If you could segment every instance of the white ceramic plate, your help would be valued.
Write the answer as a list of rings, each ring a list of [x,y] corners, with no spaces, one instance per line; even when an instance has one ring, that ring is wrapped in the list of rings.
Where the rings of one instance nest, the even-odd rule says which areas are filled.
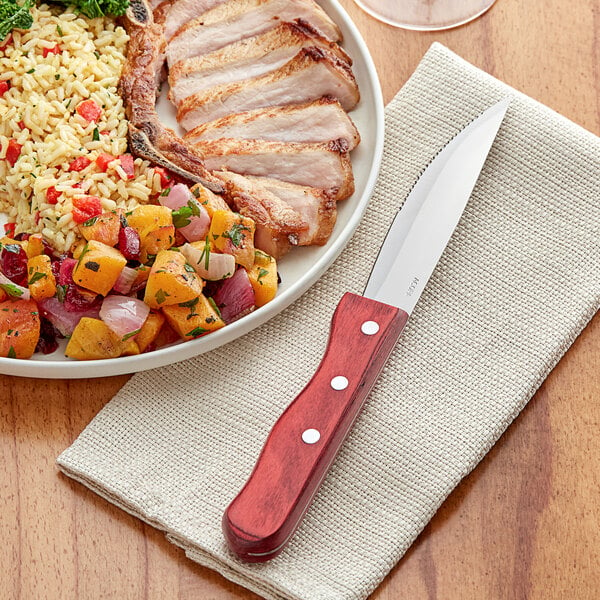
[[[64,344],[54,353],[47,355],[36,354],[31,360],[0,358],[0,373],[20,376],[44,378],[90,378],[117,375],[136,372],[171,364],[209,351],[241,336],[273,317],[308,290],[323,274],[349,241],[365,210],[378,175],[383,148],[384,117],[381,90],[374,65],[366,45],[356,27],[336,0],[320,0],[320,4],[341,28],[344,35],[344,47],[354,61],[353,69],[361,91],[361,101],[351,115],[361,135],[361,143],[352,154],[356,190],[353,196],[338,205],[338,219],[331,238],[325,246],[297,248],[280,260],[278,268],[282,280],[276,298],[238,321],[199,339],[167,347],[141,355],[102,360],[74,361],[64,357]],[[160,101],[159,112],[170,110]],[[0,213],[0,226],[4,216]]]

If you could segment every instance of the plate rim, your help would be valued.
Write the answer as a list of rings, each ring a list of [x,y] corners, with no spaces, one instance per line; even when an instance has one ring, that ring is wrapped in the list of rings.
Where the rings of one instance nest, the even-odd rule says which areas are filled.
[[[369,172],[354,211],[336,238],[327,244],[327,248],[306,273],[265,306],[259,308],[238,321],[199,339],[169,346],[147,353],[124,357],[83,361],[42,359],[38,360],[6,358],[0,356],[0,374],[44,379],[88,379],[129,374],[169,365],[201,355],[243,336],[273,318],[310,289],[323,275],[347,245],[359,224],[369,203],[380,170],[383,153],[384,135],[384,108],[382,92],[376,68],[366,43],[350,16],[337,0],[317,0],[351,38],[358,49],[365,68],[364,75],[368,82],[373,104],[371,108],[374,114],[374,147],[370,159]],[[355,64],[359,56],[353,56]]]

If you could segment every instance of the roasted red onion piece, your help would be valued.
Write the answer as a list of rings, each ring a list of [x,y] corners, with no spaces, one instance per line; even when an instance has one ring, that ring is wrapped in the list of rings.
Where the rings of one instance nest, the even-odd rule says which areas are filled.
[[[239,268],[232,277],[223,281],[218,290],[214,295],[213,299],[220,311],[223,319],[226,323],[230,323],[238,319],[252,311],[255,306],[255,297],[253,289],[245,269]]]

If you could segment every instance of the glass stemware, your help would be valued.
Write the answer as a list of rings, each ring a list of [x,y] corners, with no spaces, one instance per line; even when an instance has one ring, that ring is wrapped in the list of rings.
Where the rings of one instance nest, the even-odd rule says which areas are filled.
[[[475,19],[486,11],[494,4],[495,0],[354,0],[358,6],[377,19],[396,27],[422,31],[447,29],[461,25]]]

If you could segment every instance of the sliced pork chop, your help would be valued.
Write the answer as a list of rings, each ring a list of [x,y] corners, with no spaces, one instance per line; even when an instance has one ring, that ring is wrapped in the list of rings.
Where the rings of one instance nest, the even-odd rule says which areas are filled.
[[[203,157],[205,166],[211,171],[226,170],[245,175],[265,176],[293,183],[321,188],[328,191],[335,200],[343,200],[354,192],[354,181],[347,143],[343,140],[312,144],[275,142],[255,140],[217,139],[198,143],[194,147]]]
[[[215,176],[222,180],[225,185],[225,196],[229,205],[242,215],[252,218],[256,225],[254,242],[256,247],[279,259],[293,246],[298,245],[299,239],[308,226],[299,213],[294,210],[285,202],[262,186],[259,181],[251,181],[242,175],[225,171],[215,171]]]
[[[228,115],[271,106],[306,103],[324,96],[330,96],[337,99],[346,111],[352,110],[358,102],[360,97],[356,81],[350,68],[328,51],[321,48],[310,47],[302,49],[294,58],[278,69],[264,75],[247,80],[213,87],[188,97],[180,103],[177,114],[177,120],[184,129],[190,130],[199,125]]]
[[[336,202],[329,193],[321,189],[294,184],[270,178],[247,176],[248,180],[261,186],[278,197],[296,211],[308,225],[307,229],[300,233],[298,243],[300,245],[324,245],[328,240],[334,227],[337,215]]]
[[[296,55],[301,48],[310,46],[321,47],[331,52],[335,56],[349,65],[353,62],[337,43],[329,41],[307,23],[300,20],[293,23],[282,23],[276,27],[258,35],[238,41],[206,55],[193,57],[176,63],[169,69],[170,100],[177,106],[184,98],[215,85],[225,84],[262,75],[282,66]]]
[[[129,138],[131,147],[135,154],[168,168],[187,180],[201,183],[218,193],[222,188],[221,183],[213,178],[204,167],[201,158],[190,144],[178,137],[173,130],[163,126],[158,117],[155,106],[157,90],[157,85],[164,62],[164,38],[162,34],[162,25],[154,22],[152,13],[146,0],[132,0],[124,22],[130,37],[127,58],[123,68],[119,85],[119,92],[122,98],[129,123]]]
[[[318,30],[327,38],[334,42],[340,41],[342,36],[338,27],[314,0],[231,0],[218,4],[213,8],[180,28],[170,40],[167,47],[167,58],[169,67],[189,57],[206,54],[236,41],[259,34],[272,28],[282,21],[291,21],[302,19]]]
[[[231,115],[196,127],[185,135],[184,139],[192,143],[204,140],[225,138],[257,139],[287,142],[324,142],[336,139],[343,139],[347,141],[349,150],[354,149],[360,141],[360,136],[354,124],[337,100],[330,97],[324,97],[305,104],[270,107]]]
[[[164,34],[167,41],[173,37],[181,27],[218,5],[229,0],[167,0],[164,2],[155,2],[159,5],[159,9],[164,15]]]

